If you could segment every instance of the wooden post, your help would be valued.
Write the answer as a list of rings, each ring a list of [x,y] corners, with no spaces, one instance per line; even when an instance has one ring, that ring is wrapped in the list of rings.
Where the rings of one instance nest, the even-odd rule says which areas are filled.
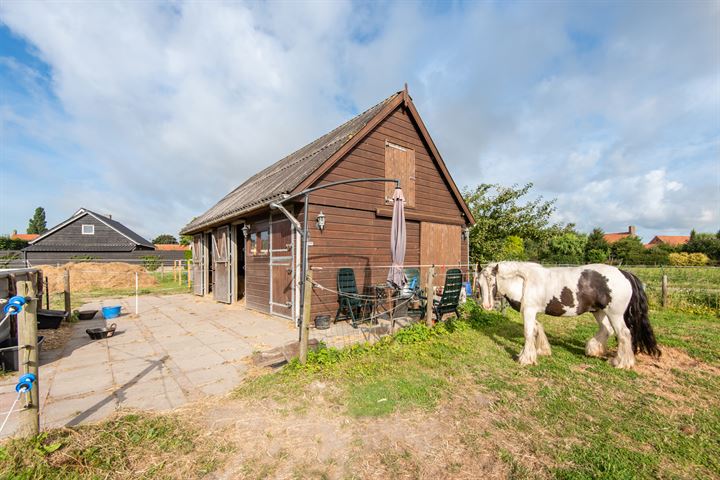
[[[309,333],[311,313],[311,299],[313,286],[312,279],[312,270],[309,269],[306,275],[304,286],[304,292],[303,315],[300,334],[299,359],[301,364],[305,364],[307,360]]]
[[[182,286],[183,274],[183,261],[181,260],[177,260],[177,264],[178,276],[177,280],[178,286]]]
[[[46,275],[44,278],[44,284],[43,284],[45,291],[46,305],[46,309],[51,309],[50,304],[50,296],[49,289],[48,278]]]
[[[187,262],[187,286],[190,287],[191,287],[192,283],[191,274],[191,260],[188,259]]]
[[[428,327],[432,327],[433,325],[432,316],[433,312],[434,290],[433,281],[435,274],[435,268],[433,264],[428,270],[426,282],[426,295],[427,299],[425,317],[425,322]]]
[[[663,308],[667,307],[668,303],[668,279],[666,274],[662,274],[662,280],[661,289],[662,293],[661,304]]]
[[[71,301],[70,282],[70,278],[69,269],[65,269],[63,274],[64,284],[64,297],[65,311],[69,314],[71,311]]]
[[[135,273],[135,315],[139,315],[139,275],[137,271]]]
[[[18,412],[18,434],[23,437],[33,436],[39,434],[39,378],[38,374],[39,360],[37,341],[37,307],[38,301],[35,277],[39,274],[27,273],[27,280],[17,281],[17,290],[19,295],[28,298],[27,302],[23,309],[22,314],[18,315],[18,360],[20,372],[24,374],[31,373],[35,375],[36,380],[30,393],[28,408]]]
[[[161,281],[162,280],[164,280],[164,262],[162,262],[160,268]]]

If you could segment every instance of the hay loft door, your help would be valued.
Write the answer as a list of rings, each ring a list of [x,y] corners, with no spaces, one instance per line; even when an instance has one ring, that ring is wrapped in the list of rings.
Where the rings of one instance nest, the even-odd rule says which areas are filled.
[[[288,219],[284,217],[276,216],[270,223],[270,313],[287,318],[292,318],[294,297],[293,292],[293,283],[294,255],[295,251],[293,229]]]
[[[203,268],[204,264],[204,256],[203,235],[199,234],[194,236],[191,248],[192,254],[192,272],[193,294],[202,296],[204,292],[204,281],[205,277]]]
[[[458,225],[450,225],[426,222],[421,222],[421,228],[420,249],[421,273],[421,277],[425,282],[428,265],[436,265],[436,270],[435,285],[443,285],[445,279],[442,273],[449,268],[461,268],[462,263],[461,248],[461,227]]]
[[[217,229],[213,232],[212,239],[214,270],[213,281],[214,279],[213,291],[214,299],[221,302],[227,303],[231,303],[231,292],[230,245],[229,227],[225,226]]]

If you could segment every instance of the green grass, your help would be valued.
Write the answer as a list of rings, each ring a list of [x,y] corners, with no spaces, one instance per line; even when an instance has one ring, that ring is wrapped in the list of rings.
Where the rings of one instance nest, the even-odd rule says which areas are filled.
[[[305,367],[293,364],[281,372],[250,381],[236,390],[239,397],[270,398],[290,406],[304,401],[299,393],[315,381],[329,382],[335,393],[329,400],[351,417],[372,417],[413,410],[432,415],[439,403],[461,401],[472,391],[493,399],[490,411],[469,406],[456,410],[458,425],[470,424],[490,415],[493,419],[493,429],[487,436],[512,440],[518,449],[514,452],[497,450],[498,457],[507,464],[512,477],[603,478],[706,478],[720,476],[720,399],[720,378],[714,369],[720,368],[720,322],[712,315],[696,315],[674,312],[652,312],[651,319],[661,345],[686,352],[689,363],[629,371],[613,369],[606,360],[584,357],[584,344],[596,329],[593,317],[557,318],[540,316],[553,349],[552,357],[541,357],[538,366],[522,368],[512,358],[522,349],[522,325],[519,316],[511,311],[506,319],[499,315],[475,313],[471,322],[455,321],[432,332],[418,325],[395,341],[385,341],[375,346],[316,354]],[[460,428],[460,434],[473,439],[472,432]],[[667,350],[668,362],[679,353]],[[537,470],[538,458],[544,469]]]
[[[644,282],[650,305],[658,309],[661,305],[661,290],[662,276],[667,274],[669,291],[668,299],[670,307],[690,313],[711,313],[720,314],[720,267],[644,267],[628,266],[622,268],[636,274]]]
[[[0,478],[29,480],[54,479],[143,478],[198,478],[213,470],[224,453],[219,449],[210,450],[207,440],[200,441],[198,431],[179,419],[170,415],[131,414],[97,424],[69,429],[58,429],[27,440],[15,439],[0,445]],[[202,455],[204,461],[196,465],[182,460],[192,455]]]

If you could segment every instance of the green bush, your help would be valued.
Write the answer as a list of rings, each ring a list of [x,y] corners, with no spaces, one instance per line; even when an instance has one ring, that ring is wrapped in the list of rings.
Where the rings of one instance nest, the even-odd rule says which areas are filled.
[[[586,252],[586,263],[603,263],[607,262],[609,256],[607,251],[602,250],[598,249],[592,249]]]
[[[147,255],[141,257],[145,269],[150,272],[155,271],[160,267],[160,257],[153,255]]]
[[[8,236],[0,236],[0,250],[21,250],[28,246],[28,242],[24,240],[16,239],[12,239]]]
[[[74,255],[69,258],[72,260],[78,262],[91,262],[98,259],[98,257],[90,255]]]

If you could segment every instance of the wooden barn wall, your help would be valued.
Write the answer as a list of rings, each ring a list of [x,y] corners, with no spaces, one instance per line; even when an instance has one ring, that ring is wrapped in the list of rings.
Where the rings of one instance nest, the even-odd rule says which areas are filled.
[[[269,254],[255,255],[250,255],[250,234],[246,240],[245,250],[246,300],[246,305],[250,308],[267,313],[269,313],[270,289],[269,284],[270,280],[269,267]],[[258,232],[262,230],[269,230],[268,213],[266,212],[262,214],[254,217],[247,218],[248,223],[251,227],[251,232]]]
[[[89,215],[85,215],[37,242],[35,245],[78,245],[78,250],[82,250],[81,245],[135,245],[135,243],[100,221]],[[82,235],[82,225],[94,225],[94,235]]]
[[[335,291],[337,269],[345,266],[354,268],[360,292],[367,285],[385,282],[391,261],[389,249],[392,205],[385,200],[386,186],[381,183],[362,183],[334,187],[311,194],[309,221],[312,226],[321,210],[326,216],[326,226],[323,233],[312,227],[311,234],[312,245],[309,250],[309,263],[314,269],[315,281]],[[464,226],[465,220],[447,185],[409,116],[399,107],[367,137],[317,183],[364,177],[385,177],[385,141],[415,150],[415,208],[406,208],[407,247],[405,265],[420,265],[420,240],[421,220]],[[333,319],[338,305],[336,293],[314,288],[312,300],[312,315],[329,314]],[[463,241],[461,247],[463,262],[467,257],[467,242]]]
[[[172,266],[175,260],[185,260],[185,255],[184,251],[137,250],[126,252],[119,252],[85,251],[80,250],[73,252],[53,252],[31,251],[26,252],[28,262],[31,266],[44,265],[61,265],[66,263],[84,261],[90,261],[102,263],[117,262],[136,264],[142,265],[144,261],[143,257],[150,256],[158,257],[158,261],[167,266]],[[22,263],[22,253],[14,264]]]

